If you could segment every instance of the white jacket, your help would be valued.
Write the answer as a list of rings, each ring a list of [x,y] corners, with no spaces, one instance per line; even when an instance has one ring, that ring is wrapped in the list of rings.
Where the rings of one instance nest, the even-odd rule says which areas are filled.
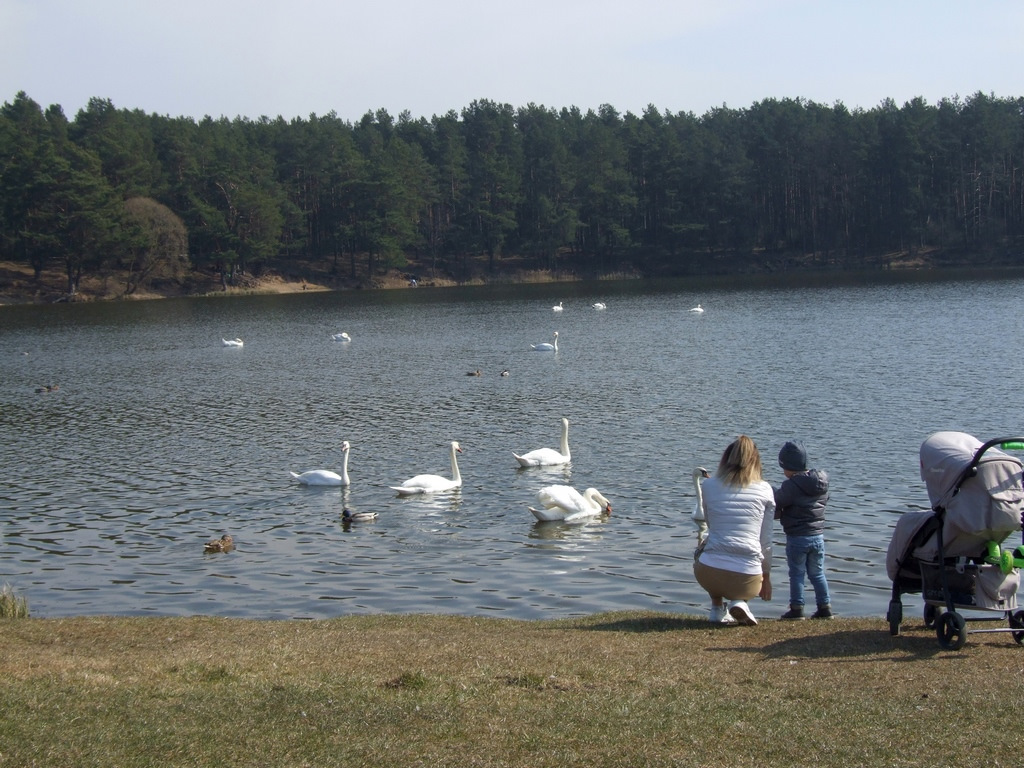
[[[703,507],[708,527],[708,538],[699,560],[703,565],[750,575],[769,573],[771,566],[772,544],[772,529],[775,505],[773,489],[768,482],[760,481],[744,487],[726,486],[716,475],[702,482]]]

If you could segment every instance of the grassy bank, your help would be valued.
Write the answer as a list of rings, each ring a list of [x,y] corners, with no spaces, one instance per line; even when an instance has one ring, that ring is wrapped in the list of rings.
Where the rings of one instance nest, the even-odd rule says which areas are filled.
[[[957,754],[991,767],[1019,763],[1019,703],[1024,685],[1024,650],[1006,634],[972,634],[961,652],[943,651],[920,622],[907,621],[904,635],[892,638],[881,619],[842,619],[831,622],[764,622],[756,628],[711,627],[702,619],[664,614],[604,614],[577,620],[527,622],[497,619],[425,616],[351,617],[330,621],[280,622],[202,618],[90,618],[0,620],[0,709],[0,766],[578,766],[949,765]]]

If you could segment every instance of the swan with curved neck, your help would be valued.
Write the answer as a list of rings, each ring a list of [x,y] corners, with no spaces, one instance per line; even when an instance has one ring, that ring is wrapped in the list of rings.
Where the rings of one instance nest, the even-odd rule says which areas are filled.
[[[242,339],[237,337],[232,340],[222,338],[222,342],[223,346],[230,347],[241,347],[245,345]]]
[[[571,522],[582,519],[611,513],[612,509],[611,503],[595,488],[587,488],[582,495],[575,488],[565,485],[554,485],[541,488],[535,495],[540,508],[528,507],[537,519],[543,522],[556,521]]]
[[[698,304],[697,306],[690,309],[689,312],[698,314],[702,314],[705,310],[702,308],[701,304]]]
[[[457,462],[457,453],[461,453],[462,449],[457,441],[451,441],[450,446],[450,456],[452,477],[451,479],[435,474],[423,474],[415,476],[407,480],[400,485],[390,487],[401,496],[448,491],[460,488],[463,483]]]
[[[698,528],[698,544],[708,537],[708,528],[704,512],[701,482],[704,478],[710,477],[708,470],[702,467],[694,468],[692,475],[696,498],[695,508],[690,515]]]
[[[551,351],[558,352],[558,333],[556,330],[553,335],[554,339],[554,343],[546,343],[532,344],[530,348],[534,351]]]
[[[563,310],[563,303],[561,300],[557,305],[552,307],[553,312],[562,312]]]
[[[298,482],[305,485],[334,486],[350,486],[350,481],[348,470],[348,462],[350,447],[349,441],[344,441],[341,447],[343,458],[342,471],[341,475],[329,470],[313,470],[301,473],[290,472],[291,476]]]
[[[569,420],[563,417],[561,421],[562,427],[560,449],[543,448],[530,451],[522,455],[512,453],[521,467],[531,467],[556,465],[568,463],[571,459],[568,441]]]

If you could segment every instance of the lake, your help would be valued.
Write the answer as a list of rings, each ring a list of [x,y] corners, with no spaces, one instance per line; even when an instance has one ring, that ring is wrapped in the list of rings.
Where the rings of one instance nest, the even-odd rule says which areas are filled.
[[[0,580],[28,598],[32,615],[193,615],[280,619],[375,613],[444,613],[529,619],[558,618],[624,608],[706,614],[708,601],[692,577],[694,466],[714,469],[724,447],[741,432],[760,446],[769,482],[783,481],[775,456],[787,438],[803,439],[813,464],[831,474],[826,562],[835,611],[844,616],[883,616],[891,593],[883,559],[897,516],[929,506],[917,459],[921,442],[935,430],[962,430],[984,440],[1023,432],[1016,381],[1024,379],[1020,348],[1024,283],[1020,276],[974,272],[807,276],[582,283],[0,307],[0,436],[2,456]],[[597,488],[613,503],[613,516],[581,525],[536,522],[528,510],[539,487],[555,483]],[[463,488],[451,493],[400,499],[390,487],[420,472],[449,474],[448,442],[460,441]],[[558,446],[561,417],[570,419],[571,465],[548,469],[519,469],[512,453]],[[349,489],[299,486],[288,471],[340,469],[342,440],[350,442]],[[779,545],[774,573],[775,601],[752,603],[756,615],[775,618],[787,608],[786,560]],[[230,553],[205,554],[204,541],[231,533],[237,545]],[[344,507],[379,513],[375,521],[345,525],[340,514]],[[558,354],[530,350],[558,333]],[[221,340],[238,336],[245,347],[225,348]],[[332,341],[343,330],[352,342]]]

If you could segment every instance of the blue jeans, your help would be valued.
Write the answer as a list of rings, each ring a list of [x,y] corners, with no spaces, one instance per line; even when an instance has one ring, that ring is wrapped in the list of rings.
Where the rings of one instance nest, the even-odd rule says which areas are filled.
[[[830,596],[824,570],[824,535],[812,535],[810,536],[786,536],[786,555],[789,569],[790,603],[791,607],[802,607],[804,603],[804,581],[806,576],[814,589],[816,604],[822,606],[830,604]]]

